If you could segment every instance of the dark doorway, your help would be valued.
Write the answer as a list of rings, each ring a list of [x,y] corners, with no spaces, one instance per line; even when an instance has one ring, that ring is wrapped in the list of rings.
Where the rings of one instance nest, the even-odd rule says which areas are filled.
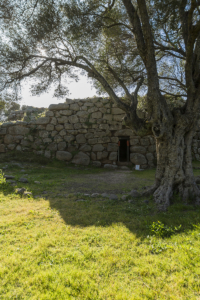
[[[118,156],[118,161],[121,162],[128,162],[129,160],[129,138],[127,137],[119,137],[119,141],[118,145],[119,143]]]

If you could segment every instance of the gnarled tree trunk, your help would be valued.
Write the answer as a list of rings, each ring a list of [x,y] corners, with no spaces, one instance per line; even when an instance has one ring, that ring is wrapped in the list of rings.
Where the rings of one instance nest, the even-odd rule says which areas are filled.
[[[170,204],[170,200],[174,192],[178,192],[184,203],[186,203],[192,199],[196,204],[200,204],[200,191],[197,185],[193,174],[192,161],[192,155],[191,150],[192,140],[196,130],[193,128],[189,130],[182,128],[178,127],[172,133],[168,132],[168,134],[163,137],[156,139],[157,163],[157,167],[156,174],[155,183],[149,192],[153,193],[154,198],[160,210],[166,210]]]

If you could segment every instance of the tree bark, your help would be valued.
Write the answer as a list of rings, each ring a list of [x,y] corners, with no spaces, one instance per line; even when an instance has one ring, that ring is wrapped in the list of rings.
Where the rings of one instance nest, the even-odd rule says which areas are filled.
[[[183,203],[188,203],[189,200],[196,204],[200,204],[200,191],[197,185],[193,174],[191,146],[193,137],[195,135],[196,127],[189,130],[183,128],[176,128],[172,133],[156,139],[157,165],[156,175],[155,182],[154,186],[147,192],[145,194],[149,192],[152,194],[157,205],[160,210],[166,210],[170,204],[170,200],[173,196],[174,192],[179,194],[182,199]]]

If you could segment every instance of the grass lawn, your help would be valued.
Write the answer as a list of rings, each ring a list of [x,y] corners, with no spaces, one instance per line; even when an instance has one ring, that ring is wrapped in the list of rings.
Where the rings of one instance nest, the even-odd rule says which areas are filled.
[[[148,198],[129,199],[125,201],[120,200],[122,193],[127,193],[132,189],[136,188],[140,190],[152,184],[154,178],[155,170],[138,171],[111,171],[99,168],[67,166],[63,163],[55,162],[44,165],[37,163],[21,163],[21,166],[12,163],[0,163],[0,170],[3,166],[8,165],[4,173],[10,175],[14,175],[16,180],[22,177],[28,178],[29,184],[16,183],[14,188],[2,179],[0,185],[0,299],[41,299],[109,300],[166,299],[200,299],[200,208],[190,203],[183,205],[176,198],[167,212],[161,213],[157,212],[152,199]],[[114,193],[119,196],[119,200],[110,200],[100,196],[90,197],[84,194],[96,193]],[[16,187],[25,187],[28,191],[32,192],[32,196],[20,196],[15,193]],[[200,175],[200,170],[195,169],[195,175]],[[195,167],[199,167],[199,163],[195,163]],[[33,183],[38,180],[40,184]]]

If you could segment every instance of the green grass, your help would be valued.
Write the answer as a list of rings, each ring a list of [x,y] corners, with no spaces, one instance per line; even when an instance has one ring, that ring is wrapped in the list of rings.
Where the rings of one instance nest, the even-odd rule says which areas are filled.
[[[33,197],[26,197],[14,194],[15,187],[6,184],[3,179],[0,184],[0,299],[47,299],[104,300],[167,299],[200,299],[200,208],[189,205],[184,205],[176,200],[166,213],[158,213],[152,199],[139,198],[131,202],[120,200],[116,201],[103,199],[99,196],[93,198],[84,196],[84,191],[91,193],[99,188],[98,178],[113,178],[113,182],[104,183],[102,192],[115,192],[120,196],[120,191],[128,191],[137,186],[139,190],[153,182],[155,170],[148,170],[141,172],[120,172],[88,167],[79,167],[67,166],[60,162],[43,165],[29,162],[23,165],[26,176],[21,172],[21,168],[12,163],[7,163],[8,167],[4,174],[13,174],[16,179],[27,177],[29,181],[27,185],[17,183],[17,187],[25,187],[33,193]],[[123,175],[120,186],[117,177]],[[200,170],[195,170],[196,175],[200,175]],[[42,184],[34,184],[35,179]],[[0,168],[7,164],[2,162]],[[82,198],[86,201],[75,201]],[[149,204],[143,201],[149,199]],[[74,193],[81,191],[79,195]]]

